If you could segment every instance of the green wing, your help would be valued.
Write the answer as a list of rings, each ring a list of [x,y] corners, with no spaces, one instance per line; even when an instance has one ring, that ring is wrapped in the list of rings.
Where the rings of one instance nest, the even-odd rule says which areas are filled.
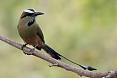
[[[44,36],[42,31],[40,27],[38,25],[37,28],[37,34],[41,39],[45,44]]]

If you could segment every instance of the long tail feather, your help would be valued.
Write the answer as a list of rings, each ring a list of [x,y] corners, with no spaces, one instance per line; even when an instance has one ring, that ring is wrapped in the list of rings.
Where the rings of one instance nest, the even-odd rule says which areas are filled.
[[[60,56],[59,53],[58,53],[50,47],[47,45],[45,43],[43,49],[54,58],[58,60],[62,59],[58,56]]]
[[[93,71],[94,70],[98,70],[94,68],[93,67],[81,65],[77,63],[70,60],[57,52],[47,45],[45,43],[43,49],[54,58],[58,60],[61,60],[61,57],[74,64],[79,66],[85,70]],[[38,49],[38,48],[37,47],[37,49]]]

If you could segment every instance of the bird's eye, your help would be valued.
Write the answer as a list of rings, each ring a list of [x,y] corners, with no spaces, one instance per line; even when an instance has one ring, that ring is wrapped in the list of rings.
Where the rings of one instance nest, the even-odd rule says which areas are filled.
[[[26,16],[31,16],[35,13],[27,13]]]
[[[25,12],[25,13],[21,18],[21,19],[28,16],[29,17],[33,16],[34,13],[29,13]]]

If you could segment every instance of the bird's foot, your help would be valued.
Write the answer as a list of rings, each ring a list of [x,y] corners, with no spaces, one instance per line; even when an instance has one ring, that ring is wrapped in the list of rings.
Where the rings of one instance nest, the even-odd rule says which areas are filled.
[[[30,49],[30,51],[28,52],[23,52],[27,55],[33,55],[34,53],[34,51],[37,45],[34,45],[34,48]],[[24,46],[27,45],[26,43]]]
[[[25,48],[28,43],[25,44],[23,44],[21,48],[21,50],[23,50],[24,46]]]
[[[23,44],[21,48],[21,49],[26,56],[27,54],[27,52],[23,51],[23,48],[26,47],[26,46],[28,43],[24,44]]]
[[[35,48],[31,49],[29,49],[31,50],[27,52],[23,51],[24,54],[27,55],[33,55]]]
[[[32,55],[34,52],[35,48],[34,48],[29,51],[29,55]]]

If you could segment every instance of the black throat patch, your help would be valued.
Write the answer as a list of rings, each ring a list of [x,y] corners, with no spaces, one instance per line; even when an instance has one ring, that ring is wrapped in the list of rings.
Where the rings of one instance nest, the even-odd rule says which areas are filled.
[[[35,21],[35,19],[32,20],[27,23],[27,26],[31,26]]]

